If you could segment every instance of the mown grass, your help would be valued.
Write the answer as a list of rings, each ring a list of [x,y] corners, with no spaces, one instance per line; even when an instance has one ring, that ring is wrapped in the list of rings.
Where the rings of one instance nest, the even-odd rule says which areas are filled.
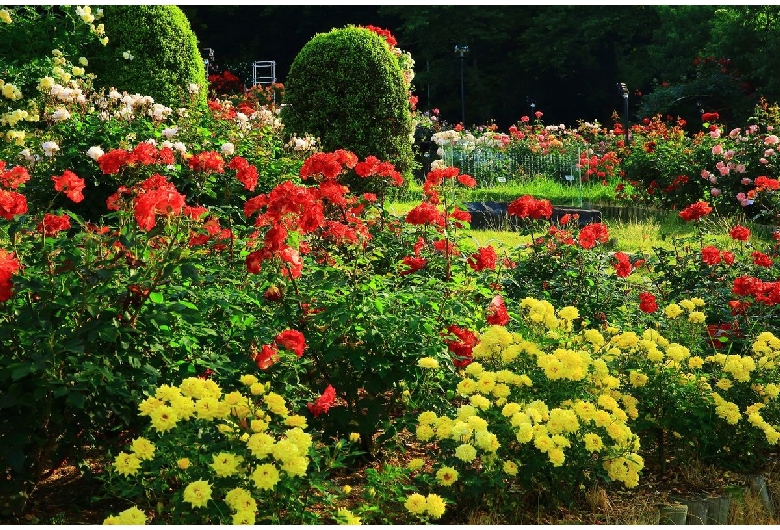
[[[620,251],[632,254],[652,254],[655,248],[670,250],[685,245],[700,246],[699,233],[696,223],[687,223],[680,218],[676,212],[656,212],[648,211],[645,215],[627,219],[603,217],[603,222],[608,228],[611,240],[608,246],[609,251]],[[497,248],[510,249],[530,242],[530,236],[511,231],[465,229],[460,232],[461,236],[472,238],[476,246],[492,245]],[[711,244],[723,249],[735,244],[727,233],[737,223],[750,227],[751,223],[744,219],[733,219],[713,217],[703,221],[704,244]],[[408,201],[406,202],[394,202],[387,205],[388,211],[393,215],[403,216],[420,202]],[[771,240],[768,234],[757,229],[752,231],[751,243],[758,246]]]

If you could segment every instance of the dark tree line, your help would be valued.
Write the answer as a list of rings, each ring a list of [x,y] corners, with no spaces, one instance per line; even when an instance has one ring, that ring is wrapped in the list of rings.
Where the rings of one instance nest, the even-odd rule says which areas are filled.
[[[303,45],[317,33],[350,24],[373,25],[389,29],[397,38],[399,47],[411,53],[416,62],[414,83],[421,110],[439,108],[447,122],[461,121],[461,60],[454,50],[456,45],[469,46],[463,62],[466,124],[484,124],[493,119],[502,129],[531,113],[531,103],[544,112],[544,122],[574,124],[580,120],[611,124],[613,113],[623,114],[623,100],[615,85],[623,81],[628,86],[631,121],[658,113],[681,116],[695,123],[701,112],[718,111],[724,119],[743,123],[762,95],[771,103],[780,99],[780,78],[777,74],[780,43],[780,5],[724,6],[702,5],[664,6],[642,5],[620,6],[407,6],[182,6],[202,46],[216,49],[216,62],[251,81],[251,61],[276,60],[276,76],[282,83],[290,64]]]

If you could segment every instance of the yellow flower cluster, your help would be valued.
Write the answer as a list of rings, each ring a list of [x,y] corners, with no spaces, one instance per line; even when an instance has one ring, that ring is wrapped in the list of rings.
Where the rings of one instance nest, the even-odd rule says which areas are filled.
[[[436,369],[440,366],[437,360],[431,357],[424,357],[418,360],[418,367],[425,369]]]
[[[716,415],[726,420],[729,424],[734,425],[738,423],[741,418],[741,414],[738,406],[734,403],[727,401],[714,391],[711,395],[715,404],[715,411]]]
[[[780,340],[769,332],[761,332],[756,338],[752,346],[753,352],[759,357],[758,362],[761,367],[767,370],[773,370],[777,365],[777,361],[780,356]]]
[[[757,367],[754,359],[750,356],[730,355],[720,353],[706,357],[706,361],[715,363],[720,365],[725,373],[730,375],[734,380],[742,382],[750,382],[751,374]],[[720,382],[716,385],[726,390],[731,387],[731,381],[722,383]],[[726,385],[728,388],[724,388]]]
[[[639,473],[644,466],[644,462],[642,457],[634,452],[628,455],[608,460],[603,463],[603,467],[607,472],[610,479],[622,482],[628,487],[634,487],[638,486],[639,480]]]
[[[497,405],[503,405],[511,392],[511,386],[532,386],[532,381],[526,374],[519,375],[509,370],[491,371],[485,370],[482,364],[478,362],[473,362],[465,369],[463,379],[457,384],[457,391],[462,396],[470,396],[471,405],[486,411],[492,404],[488,396],[492,397]]]
[[[3,23],[10,24],[12,23],[12,19],[8,10],[6,9],[0,9],[0,19]]]
[[[586,378],[592,361],[590,353],[584,350],[574,350],[558,348],[553,353],[539,356],[537,360],[537,366],[542,369],[549,380],[556,380],[565,379],[575,381],[580,381]]]
[[[178,422],[188,420],[194,417],[208,421],[226,418],[232,413],[240,418],[247,417],[250,413],[249,401],[238,393],[232,393],[220,400],[222,393],[218,385],[212,380],[206,380],[195,377],[191,377],[184,380],[179,387],[174,387],[163,385],[157,389],[154,397],[147,398],[139,405],[140,415],[150,417],[153,428],[159,432],[166,432],[174,428]]]
[[[7,83],[3,80],[0,79],[0,93],[4,97],[13,101],[19,100],[23,97],[21,92],[16,86],[11,83]]]
[[[345,508],[340,508],[337,510],[336,519],[339,525],[361,525],[361,519],[353,514],[351,511]]]
[[[459,406],[457,418],[452,419],[445,416],[439,417],[434,412],[426,411],[419,415],[416,431],[417,438],[422,441],[428,441],[434,438],[441,440],[453,440],[460,443],[455,453],[456,457],[465,462],[472,462],[477,456],[477,448],[488,453],[495,454],[500,446],[497,436],[488,430],[488,423],[477,414],[478,408],[471,404]]]
[[[103,522],[104,525],[145,525],[147,518],[143,511],[136,507],[132,507],[121,512],[117,515],[107,517]]]
[[[548,330],[555,330],[559,328],[561,324],[556,316],[555,309],[551,303],[544,300],[538,300],[531,297],[527,297],[520,301],[520,308],[524,310],[527,317],[531,323],[544,326]],[[571,308],[576,312],[576,308],[571,307],[562,309],[566,315],[572,316]],[[564,330],[571,330],[571,320],[567,320],[567,324],[563,326]]]
[[[761,416],[759,412],[765,405],[762,403],[757,403],[747,408],[746,413],[749,423],[755,427],[762,430],[764,433],[768,442],[773,445],[780,443],[780,432],[774,426],[769,423]]]
[[[252,395],[262,395],[259,403],[237,391],[224,394],[215,382],[198,378],[187,378],[178,386],[161,385],[155,391],[155,395],[143,401],[139,407],[141,416],[149,416],[153,428],[160,433],[166,433],[180,422],[195,420],[211,424],[228,438],[241,444],[235,452],[224,451],[213,454],[209,466],[215,477],[222,478],[247,474],[260,490],[273,490],[284,474],[291,476],[305,476],[310,462],[308,454],[313,443],[312,436],[303,430],[307,426],[306,417],[289,414],[285,398],[267,390],[253,375],[245,375],[240,380]],[[146,438],[138,438],[131,443],[132,452],[119,454],[114,461],[114,470],[126,476],[137,474],[143,460],[153,459],[157,448]],[[256,503],[249,492],[240,488],[229,491],[225,500],[234,512],[233,519],[234,524],[255,524]],[[194,507],[204,507],[212,497],[212,486],[204,479],[188,484],[183,493],[183,499]],[[278,439],[269,429],[272,422],[288,427]],[[178,460],[177,465],[182,471],[191,467],[190,459],[185,457]],[[247,462],[243,452],[254,458]]]
[[[418,515],[428,514],[435,519],[439,519],[444,513],[446,509],[446,505],[443,499],[438,495],[434,494],[430,494],[426,497],[418,493],[414,493],[408,497],[404,505],[410,513]]]
[[[524,346],[526,343],[519,335],[510,333],[504,326],[492,325],[480,334],[478,344],[473,348],[472,353],[475,360],[499,360],[505,363],[509,363],[525,351]]]

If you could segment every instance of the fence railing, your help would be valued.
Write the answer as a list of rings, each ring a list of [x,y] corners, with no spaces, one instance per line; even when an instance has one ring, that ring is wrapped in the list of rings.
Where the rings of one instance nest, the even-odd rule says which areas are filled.
[[[492,186],[497,184],[528,179],[541,174],[554,178],[564,179],[566,175],[577,175],[578,153],[558,153],[540,154],[478,147],[472,150],[466,150],[455,147],[445,147],[443,159],[446,165],[458,167],[461,173],[466,173],[474,177],[478,182],[480,186]]]

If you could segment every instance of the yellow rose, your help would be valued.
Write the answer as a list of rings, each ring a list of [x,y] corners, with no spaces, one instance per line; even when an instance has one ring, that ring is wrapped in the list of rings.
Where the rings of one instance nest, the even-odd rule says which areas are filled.
[[[200,480],[191,483],[186,487],[183,493],[183,500],[191,504],[193,508],[206,506],[211,497],[212,490],[210,484],[206,481]]]

